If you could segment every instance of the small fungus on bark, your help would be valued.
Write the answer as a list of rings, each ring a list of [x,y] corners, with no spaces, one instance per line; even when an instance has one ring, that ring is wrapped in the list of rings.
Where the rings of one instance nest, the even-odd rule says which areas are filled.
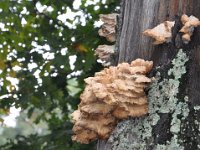
[[[171,30],[175,23],[174,21],[165,21],[165,22],[158,25],[152,29],[148,29],[143,32],[144,35],[149,36],[155,39],[154,43],[152,43],[156,45],[161,44],[165,42],[170,42],[172,37],[172,33]]]
[[[181,28],[180,32],[184,33],[182,37],[183,42],[187,44],[191,39],[189,38],[192,36],[194,29],[194,27],[200,26],[200,22],[199,19],[191,15],[189,18],[185,13],[183,16],[182,14],[181,21],[184,26]]]
[[[165,42],[170,42],[172,37],[172,27],[174,26],[175,22],[173,21],[165,21],[165,22],[158,25],[152,29],[148,29],[143,32],[144,35],[149,36],[155,39],[155,40],[154,44],[156,45],[161,44]],[[181,21],[183,25],[183,26],[179,32],[183,32],[182,39],[185,44],[188,44],[191,39],[190,39],[193,33],[194,29],[194,27],[200,26],[200,22],[199,19],[191,15],[189,18],[186,14],[185,14],[181,16]]]
[[[117,21],[116,18],[118,14],[114,13],[113,14],[109,14],[105,15],[101,14],[100,16],[100,20],[103,21],[103,24],[100,30],[99,31],[99,35],[105,37],[106,37],[107,40],[111,42],[115,42],[116,38],[116,31],[115,29]]]
[[[137,59],[130,64],[126,63],[122,63],[115,67],[112,66],[101,71],[96,73],[94,77],[90,77],[85,79],[86,86],[84,91],[80,97],[81,101],[79,105],[77,110],[72,114],[72,118],[74,122],[73,130],[75,135],[73,135],[72,139],[81,143],[88,143],[99,138],[100,139],[107,139],[119,120],[128,118],[129,117],[137,117],[142,116],[148,113],[148,105],[147,98],[145,94],[144,90],[147,84],[151,82],[150,78],[146,77],[146,74],[152,69],[153,63],[152,61],[145,61],[141,59]]]
[[[95,52],[96,56],[97,54],[100,60],[101,59],[103,61],[109,61],[111,55],[114,54],[114,45],[100,45],[96,48]]]

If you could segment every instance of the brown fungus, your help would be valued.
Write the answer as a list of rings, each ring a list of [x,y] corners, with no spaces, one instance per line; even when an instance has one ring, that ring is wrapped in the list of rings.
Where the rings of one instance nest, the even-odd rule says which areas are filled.
[[[103,26],[102,24],[100,31],[99,29],[99,35],[105,37],[106,37],[107,40],[111,42],[115,42],[116,38],[116,33],[115,29],[117,20],[116,19],[116,18],[118,14],[114,13],[112,14],[106,14],[108,15],[101,14],[100,16],[100,20],[103,22]]]
[[[83,143],[88,143],[91,141],[98,139],[107,139],[115,127],[118,121],[130,117],[138,117],[147,114],[148,110],[148,105],[147,98],[145,94],[144,89],[151,80],[145,75],[152,69],[153,61],[145,61],[141,59],[137,59],[130,64],[126,63],[122,63],[115,67],[110,67],[96,73],[94,77],[90,77],[85,79],[86,86],[84,91],[80,97],[81,101],[78,108],[72,115],[72,117],[74,124],[73,130],[74,134],[72,138],[74,140]]]
[[[152,43],[156,45],[161,44],[165,42],[170,42],[172,37],[172,35],[171,30],[174,25],[175,22],[173,21],[165,21],[165,22],[158,25],[152,29],[148,29],[143,32],[144,35],[149,36],[155,39],[154,43]]]
[[[96,54],[98,56],[100,60],[107,62],[109,62],[111,55],[114,54],[114,45],[100,45],[96,48],[95,52],[95,56]]]
[[[173,21],[165,21],[165,22],[158,25],[152,29],[148,29],[143,32],[144,35],[149,36],[155,39],[155,40],[154,44],[156,45],[161,44],[165,42],[170,42],[172,37],[172,27],[174,26],[175,22]],[[194,27],[200,26],[200,22],[198,18],[197,18],[192,15],[189,17],[185,14],[181,16],[181,21],[183,25],[183,26],[179,32],[183,32],[182,39],[185,44],[188,44],[191,39],[192,33],[193,35]]]
[[[184,33],[182,37],[183,42],[187,44],[191,39],[190,39],[193,33],[194,29],[194,27],[200,26],[200,22],[199,19],[191,15],[189,18],[188,16],[184,14],[183,16],[182,14],[181,20],[183,25],[185,25],[181,28],[180,32]]]

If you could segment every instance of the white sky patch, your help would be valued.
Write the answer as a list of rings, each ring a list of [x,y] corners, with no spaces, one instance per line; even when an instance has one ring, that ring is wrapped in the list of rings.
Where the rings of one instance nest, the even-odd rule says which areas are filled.
[[[51,50],[50,46],[46,44],[42,46],[37,44],[37,42],[33,41],[32,41],[31,45],[36,48],[33,48],[30,52],[30,53],[35,52],[39,52],[37,53],[42,54],[43,58],[47,60],[51,60],[55,58],[55,54],[52,52],[53,53],[49,52]]]
[[[75,16],[80,15],[80,12],[72,12],[70,8],[68,6],[65,14],[60,14],[57,18],[63,22],[66,22],[66,19],[73,20],[74,20]]]
[[[45,12],[43,11],[47,9],[47,5],[43,5],[39,2],[38,3],[37,1],[36,6],[37,9],[40,13]]]
[[[30,52],[30,53],[37,52],[39,53],[37,54],[42,54],[45,60],[46,59],[53,59],[54,58],[53,54],[49,53],[51,52],[46,52],[46,53],[43,51],[50,51],[51,50],[50,46],[46,44],[44,45],[38,45],[37,42],[33,41],[32,41],[31,45],[36,48],[33,48]]]
[[[118,6],[117,5],[116,10],[120,10],[120,6]]]
[[[15,127],[16,125],[16,117],[20,115],[19,114],[21,110],[20,108],[16,109],[15,107],[11,107],[10,110],[9,116],[7,116],[3,118],[4,120],[4,124],[7,126],[11,127]]]
[[[42,85],[42,79],[40,77],[41,70],[37,69],[34,73],[33,75],[34,75],[37,80],[39,86]]]
[[[82,75],[80,74],[84,71],[81,70],[77,70],[79,71],[75,71],[70,74],[67,75],[67,78],[71,78],[73,76],[77,76]]]
[[[3,31],[7,31],[9,30],[5,28],[5,24],[1,22],[0,23],[0,30]]]
[[[37,47],[38,44],[36,43],[38,42],[32,41],[31,44],[32,46]]]
[[[101,6],[96,6],[95,5],[94,10],[98,10],[100,7]]]
[[[15,65],[12,69],[15,71],[20,71],[22,68],[21,67],[16,65],[16,67]]]
[[[3,79],[0,79],[0,89],[1,91],[1,86],[3,86]],[[1,73],[4,71],[0,70]]]
[[[75,67],[74,64],[77,58],[77,56],[75,55],[71,55],[73,56],[69,56],[69,62],[71,70],[74,70]]]
[[[62,48],[60,52],[61,52],[61,56],[62,54],[63,56],[67,54],[68,48],[66,47],[67,48]]]
[[[27,22],[24,17],[23,19],[22,17],[21,22],[22,26],[23,26],[27,24]]]
[[[6,94],[1,96],[0,95],[0,100],[6,98],[8,98],[13,95],[9,94]]]
[[[104,4],[106,3],[106,0],[103,0],[101,1],[103,5]]]
[[[26,7],[23,7],[23,10],[21,12],[22,15],[28,15],[30,13],[28,12]]]
[[[86,7],[90,5],[95,5],[101,0],[87,0],[86,5],[85,3],[85,7]]]
[[[13,48],[12,52],[10,52],[7,56],[7,60],[12,60],[12,57],[16,58],[17,57],[16,54],[17,56],[17,51],[14,49]]]
[[[68,22],[65,22],[64,24],[71,29],[75,29],[76,27],[72,24]]]
[[[74,0],[73,5],[74,10],[75,9],[79,9],[81,5],[81,0]]]
[[[39,75],[41,71],[39,69],[35,71],[33,75],[37,78],[41,77]]]
[[[50,46],[46,44],[43,46],[40,47],[44,49],[46,49],[44,50],[50,51]]]
[[[11,82],[14,86],[18,86],[17,85],[19,82],[20,81],[16,78],[10,77],[6,77],[7,80]]]
[[[41,13],[47,8],[46,4],[45,6],[42,6],[40,2],[37,2],[36,5],[37,10]]]
[[[24,57],[22,58],[18,58],[18,62],[22,62],[26,60],[25,59]]]
[[[64,67],[64,65],[61,65],[60,68],[63,69]]]
[[[38,66],[37,64],[33,62],[34,63],[30,63],[28,64],[28,68],[31,72],[32,70],[32,69],[39,67]]]
[[[75,40],[75,37],[71,37],[71,41],[74,42],[75,42],[76,38]]]
[[[51,12],[55,9],[52,8],[54,7],[48,6],[46,10],[49,12]]]
[[[41,13],[47,11],[48,12],[52,12],[54,10],[53,7],[45,5],[41,5],[41,3],[39,2],[37,2],[36,5],[37,10]]]
[[[41,86],[42,86],[42,79],[41,78],[37,78],[38,85]]]
[[[54,73],[50,75],[52,76],[50,77],[55,77],[59,74],[56,73]]]
[[[63,23],[70,28],[76,28],[76,24],[79,23],[79,19],[75,17],[77,17],[79,16],[80,18],[80,22],[83,27],[86,23],[86,19],[83,12],[81,11],[76,12],[72,12],[70,8],[68,6],[66,12],[67,13],[61,14],[56,18],[61,21],[63,22],[61,23]],[[66,21],[67,19],[72,20],[73,20],[73,23],[70,23]]]
[[[46,72],[45,71],[44,76],[48,76],[49,74],[50,73]]]
[[[44,59],[49,60],[51,60],[55,58],[55,54],[53,53],[47,52],[42,55]]]
[[[6,80],[10,81],[12,83],[10,84],[14,86],[17,91],[18,89],[19,80],[16,78],[10,77],[6,77]],[[9,91],[11,90],[9,89],[8,89]]]
[[[5,24],[4,24],[0,22],[0,28],[2,31],[5,27]]]
[[[98,27],[99,28],[103,23],[100,19],[99,21],[95,21],[94,23],[94,27]]]

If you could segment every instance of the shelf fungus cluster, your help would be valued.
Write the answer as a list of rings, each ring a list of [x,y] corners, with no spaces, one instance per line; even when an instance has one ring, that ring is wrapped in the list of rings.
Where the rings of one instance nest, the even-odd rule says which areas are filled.
[[[106,39],[110,42],[115,42],[116,38],[116,31],[115,29],[117,20],[116,22],[116,18],[118,14],[114,13],[112,14],[102,14],[100,15],[100,19],[103,23],[103,25],[102,25],[100,30],[99,31],[99,35],[105,37],[106,37]]]
[[[175,23],[174,21],[165,21],[165,22],[160,24],[154,28],[152,29],[148,29],[143,32],[144,35],[149,36],[155,39],[154,43],[152,43],[156,45],[161,44],[165,42],[170,42],[171,40],[172,35],[171,30]]]
[[[150,78],[146,77],[146,74],[152,69],[153,61],[145,61],[141,59],[137,59],[130,64],[126,63],[119,64],[119,65],[115,67],[112,66],[101,71],[96,73],[94,77],[90,77],[85,79],[86,86],[84,91],[80,97],[81,101],[79,105],[77,110],[73,112],[72,117],[74,124],[73,130],[74,134],[72,139],[81,143],[88,143],[99,138],[100,139],[107,139],[119,120],[128,118],[129,117],[137,117],[145,115],[148,111],[148,107],[147,98],[145,94],[144,89],[151,80]]]
[[[103,23],[103,26],[102,24],[101,28],[98,33],[99,33],[99,35],[104,37],[110,42],[115,42],[116,40],[116,29],[117,19],[116,19],[118,14],[114,13],[112,14],[102,14],[100,15],[100,19]],[[114,53],[114,45],[99,45],[96,50],[95,53],[99,58],[104,66],[109,66],[111,64],[110,61],[111,55],[115,54]]]
[[[112,54],[114,54],[114,45],[100,45],[96,48],[95,52],[95,56],[96,54],[102,61],[109,62],[109,60]]]
[[[165,21],[165,22],[158,25],[152,29],[148,29],[143,32],[144,35],[149,36],[155,39],[154,44],[156,45],[161,44],[165,42],[170,42],[172,37],[172,27],[174,26],[175,22],[176,21]],[[194,30],[194,27],[200,26],[200,22],[199,19],[191,15],[190,17],[189,17],[185,14],[181,16],[181,21],[183,25],[183,26],[179,32],[183,32],[182,39],[185,44],[189,43],[189,42]]]
[[[192,36],[194,29],[194,27],[200,26],[200,22],[199,19],[193,16],[188,17],[188,16],[184,14],[183,16],[182,14],[181,21],[184,26],[181,28],[180,32],[184,33],[182,37],[182,40],[185,42],[183,43],[187,43],[191,40],[190,37]]]

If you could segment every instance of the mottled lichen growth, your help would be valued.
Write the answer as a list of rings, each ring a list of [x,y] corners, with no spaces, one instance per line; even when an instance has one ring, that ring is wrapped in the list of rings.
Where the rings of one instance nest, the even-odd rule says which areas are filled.
[[[168,78],[161,79],[159,71],[158,71],[154,82],[150,85],[148,94],[149,106],[149,115],[145,117],[136,119],[126,120],[118,124],[117,128],[115,130],[110,137],[108,141],[112,143],[112,150],[144,150],[148,149],[163,150],[169,150],[173,149],[180,150],[184,149],[182,145],[183,141],[179,139],[181,127],[182,122],[186,119],[189,113],[188,102],[188,98],[186,95],[184,99],[179,99],[178,96],[180,84],[180,80],[186,72],[186,63],[189,59],[185,52],[180,49],[176,56],[172,61],[172,68],[168,70]],[[152,132],[159,123],[160,119],[164,114],[169,114],[171,119],[169,121],[169,129],[166,131],[170,133],[170,138],[164,143],[159,143],[156,139],[163,133],[158,133]]]
[[[197,129],[200,133],[200,121],[196,120],[194,122],[197,127]],[[200,105],[196,105],[198,106],[194,106],[194,108],[195,112],[199,112],[200,110]],[[198,147],[200,150],[200,144],[199,142]],[[199,119],[199,116],[198,117]],[[200,139],[199,138],[199,140],[200,140]]]

